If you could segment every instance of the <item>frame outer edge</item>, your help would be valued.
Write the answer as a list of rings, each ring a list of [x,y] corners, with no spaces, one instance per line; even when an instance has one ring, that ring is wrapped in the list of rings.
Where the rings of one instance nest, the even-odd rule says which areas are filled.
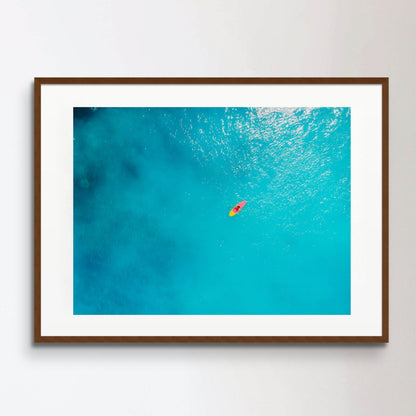
[[[34,80],[34,342],[41,342],[41,82],[37,77]]]
[[[319,78],[315,77],[293,78],[134,78],[114,78],[110,77],[98,78],[55,77],[34,77],[34,84],[34,343],[41,343],[215,343],[348,343],[389,343],[389,258],[389,213],[389,175],[388,171],[389,165],[389,119],[389,77],[343,77]],[[381,84],[382,88],[382,336],[376,336],[41,336],[41,329],[41,88],[42,84],[304,84],[316,84],[320,85],[329,84]]]
[[[389,343],[389,77],[383,78],[382,87],[382,172],[382,334],[383,342]]]

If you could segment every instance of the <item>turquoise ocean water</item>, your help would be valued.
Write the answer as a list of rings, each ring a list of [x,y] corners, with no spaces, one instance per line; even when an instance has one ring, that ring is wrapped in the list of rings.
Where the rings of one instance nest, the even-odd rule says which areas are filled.
[[[74,314],[350,314],[350,108],[74,108]],[[229,211],[243,199],[248,202],[237,215],[229,218]]]

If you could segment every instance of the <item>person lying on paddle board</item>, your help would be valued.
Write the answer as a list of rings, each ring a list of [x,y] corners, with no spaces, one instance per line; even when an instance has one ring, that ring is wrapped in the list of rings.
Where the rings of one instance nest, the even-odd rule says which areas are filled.
[[[229,216],[233,216],[237,213],[243,208],[246,203],[246,201],[243,201],[238,204],[230,211]]]

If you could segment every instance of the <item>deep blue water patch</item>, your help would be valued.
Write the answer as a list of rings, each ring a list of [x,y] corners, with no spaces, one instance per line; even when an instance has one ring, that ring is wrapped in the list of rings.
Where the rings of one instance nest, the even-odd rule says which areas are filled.
[[[350,108],[74,108],[74,314],[350,314]],[[243,199],[247,205],[234,217],[229,217],[229,210]]]

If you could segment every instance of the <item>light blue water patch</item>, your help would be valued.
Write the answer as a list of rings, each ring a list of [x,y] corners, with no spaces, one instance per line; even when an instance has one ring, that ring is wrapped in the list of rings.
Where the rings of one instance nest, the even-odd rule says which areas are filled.
[[[74,314],[350,314],[350,108],[74,108]],[[248,202],[237,215],[229,217],[230,210],[243,199]]]

